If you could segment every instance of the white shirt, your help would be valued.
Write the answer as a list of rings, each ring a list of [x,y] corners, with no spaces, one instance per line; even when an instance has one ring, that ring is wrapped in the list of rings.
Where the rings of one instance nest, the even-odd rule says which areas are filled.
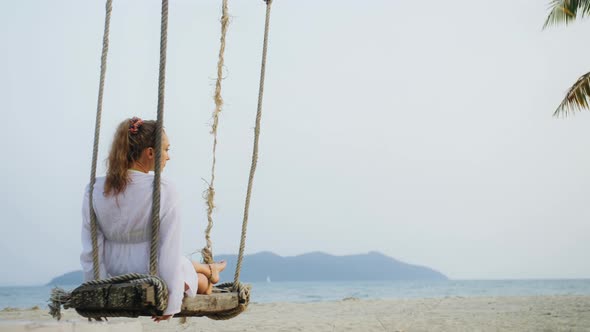
[[[105,177],[96,178],[93,195],[93,205],[98,221],[98,243],[100,274],[101,279],[128,273],[149,273],[149,257],[151,237],[151,216],[153,183],[154,175],[129,170],[130,181],[125,191],[117,195],[103,195]],[[180,312],[183,297],[185,293],[184,288],[185,282],[189,287],[185,294],[194,297],[197,290],[197,275],[190,261],[181,254],[181,224],[178,213],[178,198],[174,186],[161,177],[160,224],[160,231],[158,253],[158,273],[167,285],[169,291],[168,306],[163,315],[170,315]],[[92,244],[89,208],[89,186],[86,186],[82,209],[83,213],[82,240],[83,250],[80,258],[85,281],[93,280]]]

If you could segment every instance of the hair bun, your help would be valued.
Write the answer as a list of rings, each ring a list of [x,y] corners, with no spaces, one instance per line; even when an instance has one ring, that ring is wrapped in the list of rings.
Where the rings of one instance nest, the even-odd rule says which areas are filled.
[[[129,120],[129,132],[132,134],[137,134],[139,130],[139,129],[143,123],[143,121],[142,119],[137,117],[133,117],[133,118]]]

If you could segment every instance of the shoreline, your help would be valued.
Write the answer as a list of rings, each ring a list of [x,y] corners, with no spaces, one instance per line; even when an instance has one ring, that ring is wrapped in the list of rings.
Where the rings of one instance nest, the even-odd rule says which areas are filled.
[[[382,300],[349,298],[338,301],[331,301],[300,303],[285,302],[269,303],[251,303],[247,311],[234,319],[223,321],[216,321],[205,318],[190,318],[186,325],[179,324],[177,318],[169,322],[153,323],[147,316],[137,319],[142,325],[144,331],[184,331],[189,330],[252,331],[360,331],[508,331],[549,330],[590,331],[590,295],[552,295],[550,296],[495,296],[473,297],[450,296],[438,298],[415,298]],[[34,310],[30,309],[0,310],[0,321],[13,320],[39,322],[53,321],[47,310],[41,308]],[[85,321],[72,309],[63,311],[65,321]],[[117,318],[110,321],[137,320],[126,318]]]
[[[379,282],[367,281],[345,282],[299,282],[251,283],[254,290],[251,299],[251,303],[277,303],[281,302],[296,303],[312,303],[328,301],[338,301],[350,297],[356,297],[362,300],[388,300],[442,298],[451,296],[466,297],[498,297],[571,295],[590,296],[590,279],[582,279],[568,280],[561,279],[557,280],[535,280],[483,281],[473,280],[436,282],[424,281],[387,281]],[[46,307],[53,286],[45,286],[39,287],[12,287],[0,288],[0,310],[6,308],[29,309],[34,306]],[[70,291],[79,285],[64,285],[63,288]]]
[[[293,304],[298,305],[318,304],[327,303],[336,303],[349,301],[366,302],[393,302],[416,301],[422,300],[425,301],[436,301],[457,299],[458,300],[497,299],[501,299],[540,298],[588,298],[590,302],[590,294],[566,293],[562,294],[543,294],[521,295],[523,294],[507,295],[447,295],[420,297],[416,296],[384,297],[364,297],[349,296],[337,299],[304,300],[282,301],[273,301],[269,302],[265,301],[259,302],[254,300],[250,300],[250,305],[262,306],[267,305],[289,305]],[[8,312],[48,310],[48,303],[43,304],[39,304],[22,307],[14,306],[8,306],[0,307],[0,320],[2,320],[2,313]]]
[[[338,299],[330,299],[299,301],[280,301],[264,302],[250,301],[250,306],[254,305],[258,306],[271,305],[307,305],[327,303],[336,303],[349,301],[362,302],[393,302],[416,301],[422,300],[425,301],[438,301],[450,299],[465,300],[474,299],[504,299],[529,298],[587,298],[590,302],[590,295],[582,294],[559,294],[521,295],[459,295],[447,295],[423,297],[402,297],[362,298],[353,296],[345,297]],[[11,306],[0,307],[0,320],[3,320],[2,313],[9,312],[48,311],[48,303],[23,307]],[[66,310],[62,309],[62,312],[71,310]]]

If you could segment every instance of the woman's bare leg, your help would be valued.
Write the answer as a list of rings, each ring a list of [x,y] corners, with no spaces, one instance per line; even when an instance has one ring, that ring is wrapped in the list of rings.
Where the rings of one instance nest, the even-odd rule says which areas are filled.
[[[199,263],[193,261],[192,263],[195,270],[198,274],[202,274],[210,280],[212,284],[216,284],[219,280],[219,273],[226,268],[227,262],[223,261],[218,263],[206,264]]]
[[[213,284],[209,281],[208,277],[203,274],[199,273],[197,275],[197,294],[201,294],[210,295],[212,292]],[[184,285],[184,291],[185,291],[189,290],[189,286],[186,282]]]
[[[209,281],[208,277],[203,274],[199,273],[197,274],[198,278],[198,287],[197,294],[202,294],[209,295],[213,292],[212,291],[213,284],[209,282]]]

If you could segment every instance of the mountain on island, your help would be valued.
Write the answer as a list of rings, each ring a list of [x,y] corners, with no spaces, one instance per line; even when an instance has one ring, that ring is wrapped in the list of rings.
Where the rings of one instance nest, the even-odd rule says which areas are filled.
[[[79,271],[74,271],[66,273],[55,278],[50,281],[47,285],[48,286],[63,285],[78,285],[82,283],[83,281],[83,274],[81,270],[77,270]]]
[[[288,281],[373,281],[396,280],[448,280],[446,276],[439,272],[427,267],[409,264],[397,260],[377,252],[371,252],[364,254],[336,256],[320,252],[315,252],[294,256],[283,257],[271,252],[261,252],[256,254],[246,255],[243,260],[240,280],[244,282],[259,282],[272,280],[273,282]],[[49,282],[49,285],[74,285],[82,282],[82,271],[74,271],[55,278]],[[232,281],[238,255],[218,255],[215,260],[225,260],[229,263],[227,269],[221,274],[222,282]]]
[[[377,252],[371,252],[364,254],[336,256],[320,252],[313,252],[296,256],[283,257],[270,252],[261,252],[256,254],[248,255],[244,257],[240,279],[253,282],[270,280],[275,281],[370,281],[393,280],[447,280],[448,278],[439,272],[429,268],[405,263]],[[237,255],[219,255],[215,259],[228,261],[228,268],[231,274],[224,277],[231,280],[237,259]]]

